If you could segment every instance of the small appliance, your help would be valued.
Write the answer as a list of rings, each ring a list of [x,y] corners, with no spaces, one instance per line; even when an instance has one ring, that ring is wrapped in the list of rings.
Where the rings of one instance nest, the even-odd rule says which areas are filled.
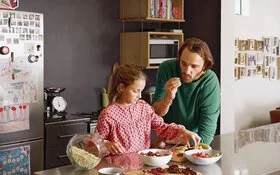
[[[65,90],[65,88],[57,87],[50,87],[48,88],[44,88],[45,100],[45,112],[48,118],[49,117],[65,117],[67,113],[66,112],[65,110],[67,106],[67,103],[65,99],[59,94]]]
[[[164,38],[152,38],[149,40],[150,52],[150,57],[149,61],[150,65],[158,65],[167,60],[172,59],[176,59],[176,56],[179,49],[179,41],[178,39]]]

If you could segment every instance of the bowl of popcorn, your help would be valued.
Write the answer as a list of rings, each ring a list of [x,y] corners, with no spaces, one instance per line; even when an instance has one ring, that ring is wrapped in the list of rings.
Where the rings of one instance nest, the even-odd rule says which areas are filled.
[[[104,148],[104,144],[102,139],[100,138],[98,134],[94,134],[87,133],[83,134],[77,134],[73,136],[70,140],[67,145],[66,152],[68,157],[75,169],[80,170],[88,170],[92,169],[101,161],[102,157],[102,153]]]

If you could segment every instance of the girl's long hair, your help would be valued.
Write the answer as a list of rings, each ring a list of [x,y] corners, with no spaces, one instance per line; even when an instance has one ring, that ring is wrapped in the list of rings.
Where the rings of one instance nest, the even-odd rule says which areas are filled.
[[[116,102],[117,101],[119,97],[121,92],[120,91],[119,86],[122,82],[125,87],[126,87],[134,83],[135,80],[140,80],[138,79],[145,80],[146,82],[147,77],[139,66],[132,64],[126,64],[122,65],[116,65],[113,70],[113,72],[110,77],[108,87],[109,104]]]

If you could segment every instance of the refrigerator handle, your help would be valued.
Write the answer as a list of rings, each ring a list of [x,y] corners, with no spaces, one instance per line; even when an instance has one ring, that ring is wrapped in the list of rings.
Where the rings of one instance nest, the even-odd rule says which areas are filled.
[[[68,135],[60,135],[57,137],[61,138],[65,138],[72,137],[76,134],[70,134]]]

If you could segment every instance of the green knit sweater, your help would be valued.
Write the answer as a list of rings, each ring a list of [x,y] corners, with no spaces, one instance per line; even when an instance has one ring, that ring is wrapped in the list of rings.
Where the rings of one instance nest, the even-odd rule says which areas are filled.
[[[201,142],[204,143],[209,144],[212,142],[216,129],[217,125],[217,121],[220,113],[220,88],[218,79],[215,73],[211,70],[207,70],[205,74],[198,80],[194,82],[190,83],[185,83],[181,81],[182,85],[177,90],[176,96],[171,105],[167,114],[163,117],[165,122],[169,123],[173,122],[184,125],[188,130],[195,132],[202,138]],[[159,68],[157,74],[156,85],[156,89],[152,104],[156,101],[160,100],[166,95],[165,86],[166,81],[173,77],[181,77],[180,65],[178,60],[169,60],[162,63]]]

